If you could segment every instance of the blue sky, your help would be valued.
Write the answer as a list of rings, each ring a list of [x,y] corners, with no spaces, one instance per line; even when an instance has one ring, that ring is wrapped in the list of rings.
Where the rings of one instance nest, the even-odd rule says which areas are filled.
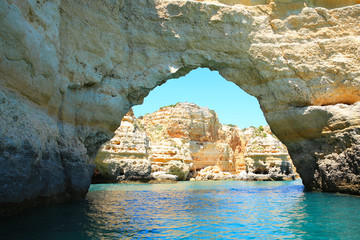
[[[177,79],[170,79],[164,84],[154,89],[144,100],[143,105],[134,106],[133,109],[136,117],[157,111],[160,107],[181,102],[191,102],[203,107],[207,107],[216,111],[221,123],[226,124],[233,124],[237,125],[241,128],[252,126],[268,125],[267,124],[256,98],[249,95],[233,83],[225,80],[218,72],[207,69],[198,68],[185,76]]]

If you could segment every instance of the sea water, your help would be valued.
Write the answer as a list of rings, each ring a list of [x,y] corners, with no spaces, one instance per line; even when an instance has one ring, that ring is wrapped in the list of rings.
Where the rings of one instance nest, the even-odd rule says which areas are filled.
[[[0,239],[62,239],[66,240],[75,239],[312,239],[360,239],[360,197],[347,195],[305,192],[300,180],[288,182],[247,182],[237,181],[181,182],[170,184],[106,184],[92,185],[85,200],[78,202],[49,207],[36,208],[23,213],[0,221]]]

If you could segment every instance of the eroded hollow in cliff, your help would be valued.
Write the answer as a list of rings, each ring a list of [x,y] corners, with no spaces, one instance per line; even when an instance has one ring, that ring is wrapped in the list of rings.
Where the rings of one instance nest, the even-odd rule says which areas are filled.
[[[116,130],[114,138],[104,145],[95,160],[97,167],[93,182],[100,182],[106,180],[115,182],[131,180],[137,180],[147,182],[153,179],[162,180],[221,180],[231,179],[246,180],[285,180],[294,178],[294,168],[285,146],[274,136],[267,124],[257,100],[229,81],[225,81],[217,72],[207,69],[199,68],[180,78],[169,80],[161,86],[154,89],[145,100],[143,105],[136,106],[122,119],[121,126]]]

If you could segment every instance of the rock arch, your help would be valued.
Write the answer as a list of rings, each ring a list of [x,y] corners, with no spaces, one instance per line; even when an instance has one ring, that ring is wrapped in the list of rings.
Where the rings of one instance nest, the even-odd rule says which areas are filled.
[[[11,206],[29,206],[82,198],[87,192],[93,167],[92,161],[100,145],[111,137],[125,113],[134,105],[141,104],[144,97],[154,88],[169,79],[179,77],[198,67],[205,67],[218,71],[226,79],[233,82],[259,100],[263,112],[274,133],[286,144],[307,189],[319,191],[336,191],[356,194],[360,193],[359,157],[360,93],[359,25],[360,7],[357,0],[342,1],[348,7],[329,9],[313,6],[318,2],[296,0],[254,1],[126,0],[80,1],[61,0],[11,3],[1,0],[0,5],[0,96],[0,112],[1,116],[0,143],[0,201],[2,210]],[[333,7],[334,1],[318,1],[320,6]],[[251,7],[235,3],[258,4]]]

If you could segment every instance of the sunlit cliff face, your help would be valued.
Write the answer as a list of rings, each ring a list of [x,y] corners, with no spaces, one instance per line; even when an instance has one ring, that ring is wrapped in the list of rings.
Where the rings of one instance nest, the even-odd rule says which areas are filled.
[[[251,6],[255,5],[268,4],[272,2],[279,3],[303,3],[307,5],[305,6],[320,7],[331,8],[335,8],[353,5],[358,4],[360,4],[360,0],[199,0],[197,1],[206,2],[216,2],[224,4],[231,5],[239,4]]]

